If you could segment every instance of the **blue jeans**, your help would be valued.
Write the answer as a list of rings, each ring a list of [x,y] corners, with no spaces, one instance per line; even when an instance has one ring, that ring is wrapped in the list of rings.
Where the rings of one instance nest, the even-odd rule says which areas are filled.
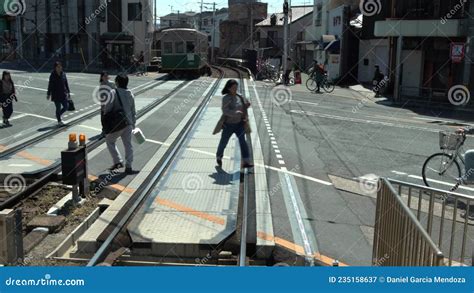
[[[62,122],[61,117],[68,109],[68,100],[66,99],[64,100],[58,101],[54,101],[54,102],[56,109],[56,117],[58,122]]]
[[[245,139],[245,131],[244,122],[234,124],[224,124],[221,138],[216,155],[217,158],[222,159],[224,155],[224,151],[232,135],[235,133],[238,137],[241,151],[242,158],[244,162],[249,162],[250,160],[249,148]]]

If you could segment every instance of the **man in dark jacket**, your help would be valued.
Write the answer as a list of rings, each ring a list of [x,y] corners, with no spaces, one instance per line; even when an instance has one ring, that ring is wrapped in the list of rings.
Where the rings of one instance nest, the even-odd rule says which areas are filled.
[[[62,63],[56,61],[53,71],[50,76],[49,80],[47,96],[47,100],[51,100],[55,103],[56,111],[56,116],[59,126],[63,126],[64,124],[62,121],[61,116],[67,111],[68,107],[68,101],[70,98],[70,91],[66,75],[63,71]]]

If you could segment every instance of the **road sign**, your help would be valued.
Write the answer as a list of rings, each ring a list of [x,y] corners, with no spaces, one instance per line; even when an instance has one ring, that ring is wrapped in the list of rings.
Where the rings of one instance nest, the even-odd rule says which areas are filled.
[[[451,47],[450,51],[451,59],[453,63],[461,63],[464,58],[465,54],[465,44],[463,43],[451,43]]]

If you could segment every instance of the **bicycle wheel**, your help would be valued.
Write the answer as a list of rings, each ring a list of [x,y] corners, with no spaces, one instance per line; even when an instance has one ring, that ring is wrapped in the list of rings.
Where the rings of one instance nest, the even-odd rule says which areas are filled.
[[[274,73],[272,76],[272,80],[274,83],[278,83],[281,79],[280,75],[278,73]]]
[[[453,160],[453,156],[443,153],[438,153],[429,157],[425,162],[423,166],[422,172],[423,180],[426,186],[430,187],[444,190],[448,191],[457,183],[457,179],[461,177],[461,169],[457,160]]]
[[[316,90],[317,88],[317,83],[313,78],[309,78],[306,83],[306,86],[308,90],[312,92]]]
[[[327,93],[332,93],[335,89],[335,85],[326,81],[325,83],[324,81],[322,88],[323,86],[323,90]]]

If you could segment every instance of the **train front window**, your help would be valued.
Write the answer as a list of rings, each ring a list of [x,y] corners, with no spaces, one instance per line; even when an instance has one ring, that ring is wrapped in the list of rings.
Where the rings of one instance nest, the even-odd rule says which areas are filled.
[[[184,53],[184,43],[182,42],[176,42],[175,44],[176,48],[176,52],[177,54],[181,54]]]
[[[186,52],[189,53],[194,53],[195,47],[195,43],[192,41],[188,41],[186,44]]]
[[[171,42],[164,42],[164,54],[172,54],[173,52],[173,43]]]

